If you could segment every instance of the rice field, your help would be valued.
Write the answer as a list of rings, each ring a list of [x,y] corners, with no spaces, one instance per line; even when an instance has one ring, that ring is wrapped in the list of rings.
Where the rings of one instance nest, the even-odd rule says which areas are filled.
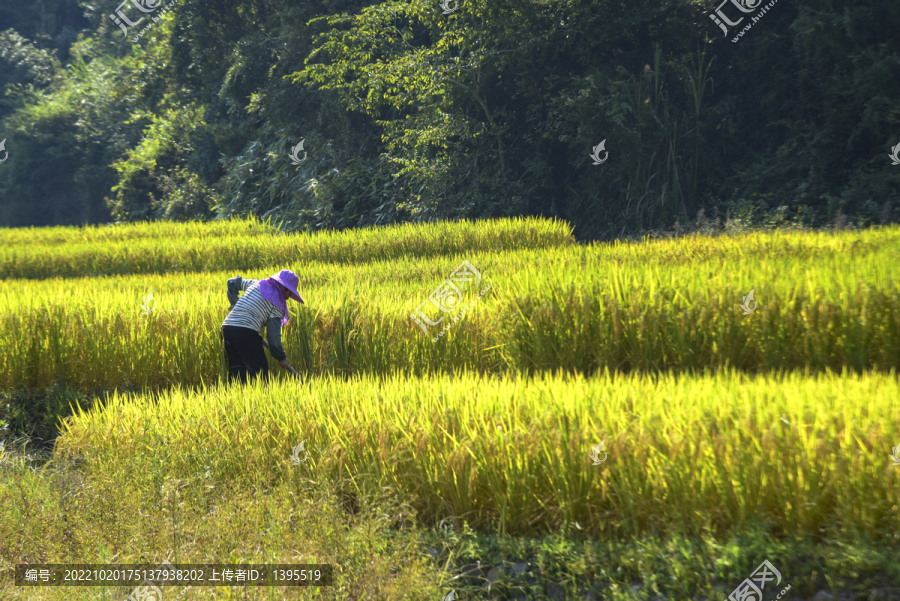
[[[483,373],[535,373],[552,369],[587,374],[600,370],[697,370],[711,367],[760,372],[776,369],[891,370],[900,364],[900,228],[830,235],[819,233],[776,234],[607,245],[574,245],[565,240],[538,250],[530,247],[550,238],[541,222],[521,222],[523,249],[412,254],[400,259],[347,262],[297,261],[291,255],[266,267],[197,272],[174,274],[137,273],[99,278],[10,279],[0,290],[0,385],[6,388],[41,388],[58,380],[83,390],[150,387],[157,390],[177,384],[188,387],[222,380],[226,370],[219,328],[228,310],[226,280],[237,275],[261,279],[285,267],[296,271],[307,306],[289,305],[293,316],[284,333],[285,348],[294,366],[308,374],[424,375],[468,370]],[[480,300],[469,290],[463,300],[472,305],[464,318],[434,343],[435,332],[426,333],[409,317],[464,259],[476,267],[491,288]],[[170,257],[190,255],[205,243],[201,237],[174,237],[184,250],[169,252]],[[748,315],[739,306],[752,289],[757,306]],[[122,269],[139,273],[145,266],[137,261]],[[233,260],[212,252],[209,262]],[[487,233],[470,236],[492,245]],[[142,308],[151,290],[154,302]]]
[[[470,252],[513,249],[539,249],[574,244],[570,225],[557,221],[519,218],[473,222],[441,222],[324,233],[283,235],[269,223],[260,223],[254,220],[231,220],[207,223],[157,222],[116,226],[88,226],[80,228],[37,228],[3,231],[3,245],[0,249],[0,279],[30,279],[100,277],[115,275],[210,271],[229,269],[259,269],[286,262],[301,264],[309,262],[362,263]]]
[[[797,373],[750,376],[733,371],[689,377],[602,373],[589,377],[544,374],[540,377],[489,378],[470,373],[424,378],[324,377],[305,385],[292,381],[242,388],[217,386],[194,393],[173,389],[153,398],[116,395],[101,408],[75,414],[58,442],[56,451],[98,464],[165,466],[165,471],[186,478],[204,474],[213,481],[238,482],[247,489],[274,487],[294,476],[334,482],[352,476],[353,486],[344,494],[366,496],[387,487],[410,501],[419,514],[433,526],[448,516],[467,520],[475,527],[512,534],[547,532],[577,523],[585,532],[601,538],[704,533],[730,534],[762,521],[774,532],[811,536],[826,530],[867,532],[872,538],[893,540],[900,531],[900,470],[891,466],[890,447],[900,440],[900,386],[894,374],[803,376]],[[588,455],[602,440],[607,457],[597,466]],[[305,462],[293,465],[292,449],[305,440]],[[137,470],[144,478],[153,479],[153,471]]]
[[[702,563],[728,582],[744,579],[754,549],[734,549],[751,532],[767,541],[861,545],[859,557],[834,569],[851,578],[863,566],[882,584],[888,572],[884,551],[869,545],[896,548],[900,531],[900,465],[890,455],[900,442],[900,226],[858,232],[759,232],[739,236],[693,237],[640,243],[577,244],[566,224],[538,219],[445,223],[284,236],[271,225],[248,220],[198,224],[153,223],[127,227],[45,228],[1,232],[0,273],[0,388],[5,392],[39,391],[53,385],[102,396],[62,416],[53,461],[80,460],[83,472],[114,488],[119,478],[148,498],[126,504],[146,517],[159,502],[162,488],[193,482],[199,538],[212,503],[201,491],[280,491],[277,502],[333,490],[344,508],[392,491],[435,533],[450,521],[501,537],[578,532],[579,536],[614,544],[696,540],[731,546],[708,552]],[[290,362],[306,377],[291,380],[271,359],[273,381],[229,385],[219,326],[228,312],[226,280],[238,275],[260,280],[282,269],[295,270],[306,305],[290,303],[291,319],[281,335]],[[411,318],[466,260],[479,274],[453,307],[467,307],[444,334]],[[37,474],[16,476],[22,502],[0,504],[0,525],[27,516],[33,532],[45,528],[34,511]],[[620,568],[640,564],[669,542],[608,562],[609,599],[637,599]],[[395,598],[418,598],[394,581],[396,564],[413,565],[413,543],[398,545],[376,572]],[[672,588],[693,599],[698,590],[727,594],[721,581],[692,583],[691,594],[676,581],[680,563],[670,558]],[[98,553],[85,550],[73,554],[69,532],[49,558],[92,561]],[[6,529],[5,562],[35,541]],[[365,553],[346,575],[342,587],[374,573]],[[417,588],[438,585],[419,573],[403,572]],[[277,533],[285,524],[269,521],[274,500],[258,513]],[[277,535],[257,546],[282,557]],[[102,520],[84,524],[80,539],[90,541]],[[0,477],[0,499],[14,498],[13,486]],[[117,525],[116,551],[133,549]],[[221,498],[240,517],[238,496]],[[366,598],[332,591],[322,598]],[[362,532],[383,520],[354,523]],[[247,534],[219,541],[222,550]],[[321,527],[337,540],[333,521]]]

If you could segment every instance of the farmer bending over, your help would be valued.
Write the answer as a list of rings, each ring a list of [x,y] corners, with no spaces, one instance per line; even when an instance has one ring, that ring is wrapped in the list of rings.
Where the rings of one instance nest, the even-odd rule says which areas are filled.
[[[228,280],[228,298],[232,309],[222,324],[222,330],[231,378],[238,376],[246,384],[248,372],[253,378],[262,372],[264,380],[268,380],[268,362],[263,348],[266,344],[259,333],[265,324],[269,351],[284,370],[292,370],[281,343],[281,328],[288,323],[289,314],[286,302],[288,298],[304,303],[297,291],[298,277],[292,271],[284,270],[264,280],[244,279],[240,276]],[[239,291],[244,291],[243,296],[238,300]]]

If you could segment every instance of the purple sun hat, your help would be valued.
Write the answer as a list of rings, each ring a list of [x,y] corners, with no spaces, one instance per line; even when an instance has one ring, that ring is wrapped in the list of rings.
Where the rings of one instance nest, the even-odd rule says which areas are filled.
[[[305,305],[304,301],[297,291],[297,287],[299,283],[299,278],[295,273],[289,270],[283,270],[276,274],[270,277],[269,280],[275,280],[284,286],[291,294],[293,299]]]
[[[289,314],[283,291],[287,290],[290,297],[305,305],[305,303],[297,290],[299,280],[298,276],[289,270],[282,270],[277,274],[273,275],[269,278],[259,282],[261,296],[283,311],[282,326],[286,325],[289,319]]]

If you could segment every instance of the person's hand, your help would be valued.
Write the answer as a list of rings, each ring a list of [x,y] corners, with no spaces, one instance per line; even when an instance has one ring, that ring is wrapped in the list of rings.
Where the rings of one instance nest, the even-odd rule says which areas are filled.
[[[288,363],[287,357],[286,359],[279,361],[278,360],[278,364],[284,369],[289,371],[290,366],[289,361]]]

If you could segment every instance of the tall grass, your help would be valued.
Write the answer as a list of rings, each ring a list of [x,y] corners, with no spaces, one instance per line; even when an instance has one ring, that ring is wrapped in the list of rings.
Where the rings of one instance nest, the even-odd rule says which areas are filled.
[[[118,244],[146,240],[158,240],[174,238],[191,239],[205,237],[225,237],[236,236],[250,238],[260,236],[277,234],[278,230],[270,221],[264,222],[254,219],[239,219],[235,218],[205,222],[195,221],[185,222],[163,221],[149,221],[132,223],[74,226],[59,226],[16,228],[0,228],[7,247],[48,246],[65,246],[73,244]]]
[[[351,498],[387,487],[408,496],[421,517],[433,524],[450,516],[512,534],[576,525],[597,536],[721,533],[762,525],[772,533],[816,536],[863,531],[876,539],[893,535],[900,527],[900,468],[891,466],[890,447],[900,441],[900,388],[895,373],[807,377],[797,373],[750,376],[732,371],[686,377],[614,376],[607,372],[594,377],[486,378],[467,373],[426,379],[325,377],[308,386],[292,381],[270,386],[212,387],[195,394],[175,388],[155,398],[115,396],[104,406],[69,417],[55,451],[62,457],[80,453],[91,464],[141,462],[146,476],[188,478],[209,471],[214,480],[266,486],[294,478],[352,480],[343,493]],[[305,439],[310,458],[300,466],[291,465],[291,449]],[[587,453],[603,439],[609,459],[594,466]]]
[[[697,238],[654,242],[545,248],[345,264],[284,261],[264,269],[173,275],[145,275],[83,280],[7,281],[0,291],[0,386],[45,387],[58,378],[84,389],[134,385],[158,388],[176,384],[192,386],[221,379],[226,371],[219,327],[227,312],[226,279],[235,275],[262,278],[283,267],[297,271],[306,306],[291,305],[292,318],[282,337],[291,363],[311,373],[423,374],[467,369],[487,372],[563,370],[586,373],[605,368],[653,370],[732,367],[753,372],[785,368],[877,369],[886,371],[900,366],[900,227],[849,234],[755,234],[734,238]],[[408,317],[464,258],[473,262],[493,288],[445,337],[434,343]],[[140,310],[141,299],[153,288],[158,308],[146,317]],[[745,316],[738,305],[752,288],[759,307]]]
[[[434,257],[441,255],[519,249],[545,249],[574,243],[570,226],[560,221],[529,218],[475,221],[443,222],[385,226],[336,232],[281,234],[268,226],[251,220],[181,224],[158,222],[130,226],[69,228],[38,228],[23,230],[0,230],[4,243],[0,251],[0,279],[15,278],[30,279],[180,272],[217,271],[228,269],[260,269],[286,260],[294,264],[316,261],[348,263],[403,259],[409,256]]]

